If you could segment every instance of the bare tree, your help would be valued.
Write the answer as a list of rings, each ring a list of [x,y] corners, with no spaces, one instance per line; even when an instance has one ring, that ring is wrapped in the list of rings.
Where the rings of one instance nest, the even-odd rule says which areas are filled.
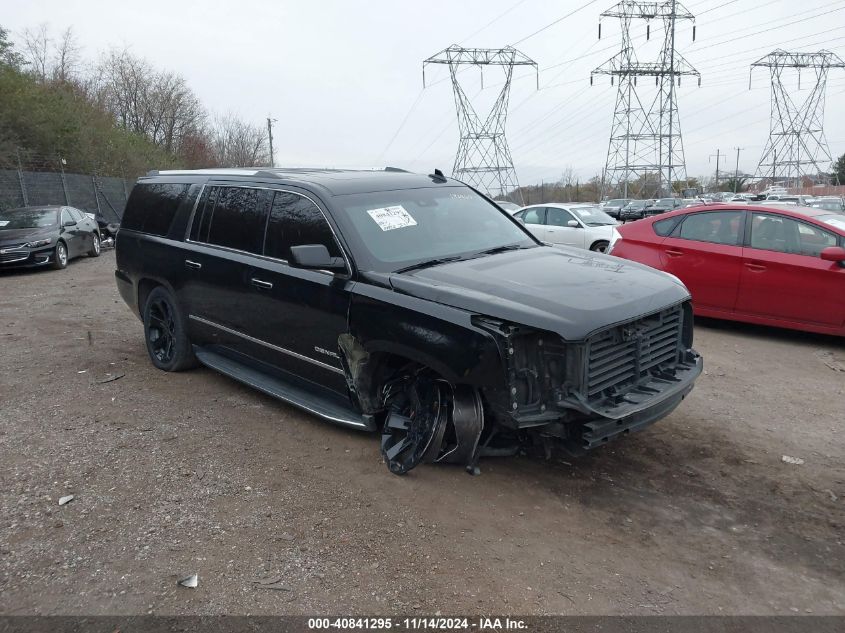
[[[110,111],[121,126],[133,132],[144,135],[157,145],[173,153],[179,153],[184,141],[189,138],[194,139],[204,126],[207,114],[200,101],[190,88],[184,78],[174,73],[157,71],[145,60],[135,56],[126,50],[113,50],[104,56],[99,65],[96,83],[100,102]]]
[[[79,71],[79,66],[81,58],[81,49],[72,27],[68,27],[60,36],[53,46],[50,74],[54,82],[67,83],[75,79]]]
[[[49,47],[50,43],[49,30],[47,23],[43,23],[33,29],[26,28],[22,34],[22,45],[24,61],[28,67],[30,72],[43,82],[48,78],[48,70],[50,62],[49,55]]]
[[[247,167],[270,166],[269,149],[266,133],[263,126],[251,124],[231,114],[216,117],[213,125],[212,148],[217,165],[233,167]]]

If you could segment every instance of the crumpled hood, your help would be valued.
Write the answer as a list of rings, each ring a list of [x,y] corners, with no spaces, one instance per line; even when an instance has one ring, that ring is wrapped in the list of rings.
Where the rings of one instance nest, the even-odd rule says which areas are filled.
[[[395,291],[480,314],[557,333],[567,340],[581,340],[596,330],[654,312],[689,298],[689,291],[673,276],[634,262],[574,248],[540,247],[440,265],[408,273],[392,274],[389,279]]]

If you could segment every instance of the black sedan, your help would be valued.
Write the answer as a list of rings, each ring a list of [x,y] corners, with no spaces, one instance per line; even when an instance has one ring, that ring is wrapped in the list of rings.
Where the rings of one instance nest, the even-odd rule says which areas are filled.
[[[33,206],[0,211],[0,268],[53,266],[56,270],[65,268],[69,260],[82,255],[99,256],[101,248],[101,238],[97,222],[79,209],[66,206]]]

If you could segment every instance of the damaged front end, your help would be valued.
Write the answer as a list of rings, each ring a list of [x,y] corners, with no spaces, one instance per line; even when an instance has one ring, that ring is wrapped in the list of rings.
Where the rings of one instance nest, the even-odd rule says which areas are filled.
[[[640,429],[668,415],[690,391],[703,366],[702,359],[692,348],[692,310],[688,301],[657,312],[599,330],[581,341],[565,341],[556,335],[489,319],[477,319],[477,324],[496,331],[501,341],[507,382],[506,390],[485,390],[484,395],[495,421],[510,428],[561,441],[568,451],[578,454],[608,442],[613,437]]]
[[[692,309],[687,301],[638,318],[597,330],[580,341],[567,341],[554,333],[486,317],[472,317],[472,326],[489,335],[498,371],[486,384],[465,384],[444,378],[421,363],[409,362],[396,367],[370,354],[352,337],[344,334],[339,341],[350,391],[364,413],[382,422],[382,454],[391,472],[402,475],[422,463],[460,463],[473,473],[481,456],[512,455],[529,446],[539,446],[549,455],[554,445],[579,455],[620,435],[639,430],[668,415],[689,392],[702,369],[702,359],[692,348]]]

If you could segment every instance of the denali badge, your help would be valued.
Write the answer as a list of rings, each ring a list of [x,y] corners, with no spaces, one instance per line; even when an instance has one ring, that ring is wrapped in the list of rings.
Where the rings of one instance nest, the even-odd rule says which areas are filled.
[[[338,359],[340,359],[339,355],[337,353],[333,352],[330,351],[318,346],[315,346],[314,349],[318,353]]]

